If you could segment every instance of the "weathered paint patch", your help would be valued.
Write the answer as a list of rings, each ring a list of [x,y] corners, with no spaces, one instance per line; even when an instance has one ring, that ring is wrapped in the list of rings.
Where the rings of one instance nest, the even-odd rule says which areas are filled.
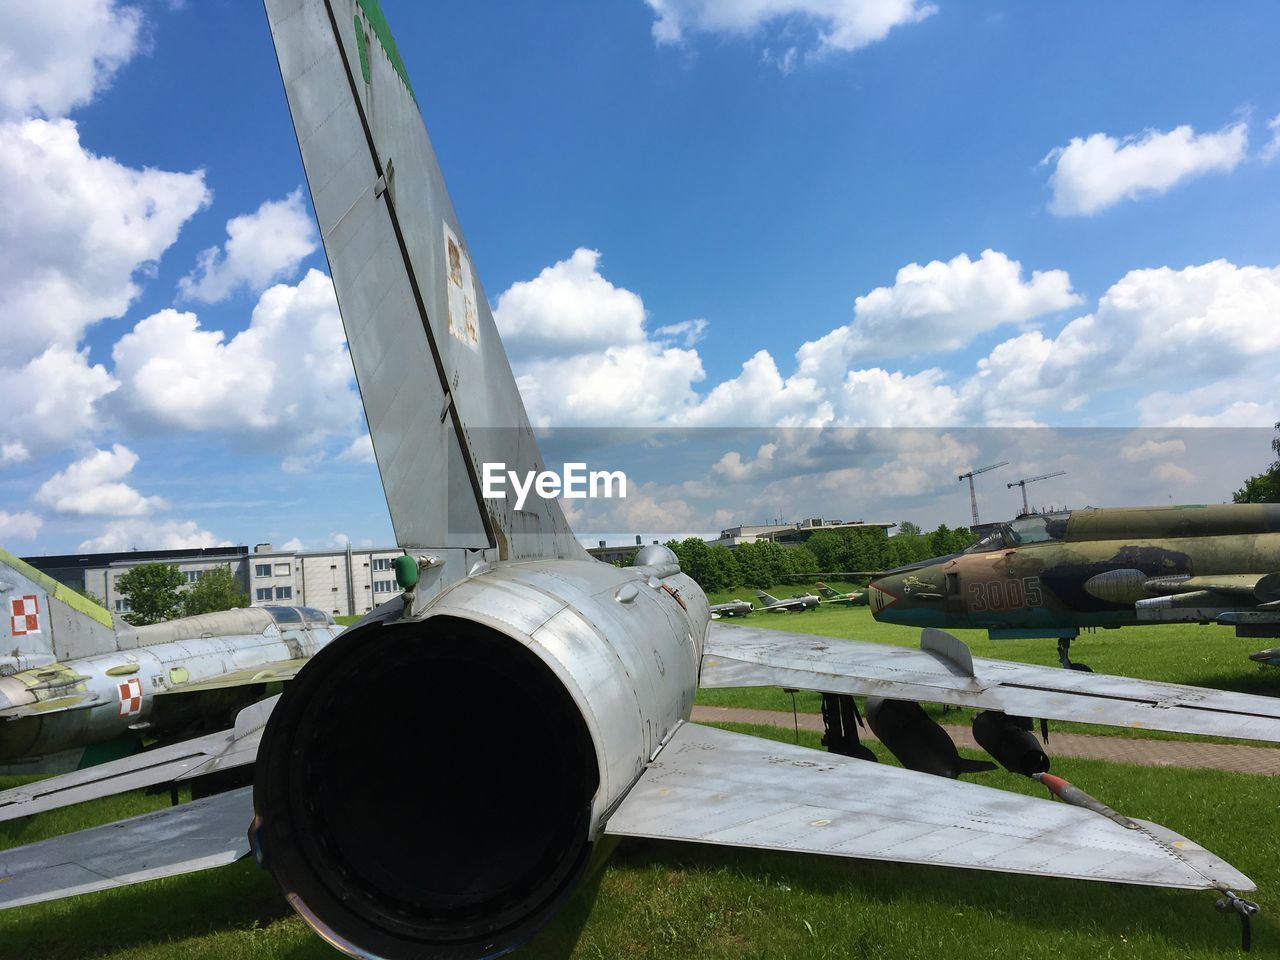
[[[416,101],[416,97],[408,77],[407,71],[378,0],[356,0],[389,60],[393,68],[404,84],[411,97]],[[367,83],[370,77],[366,73],[365,78]],[[362,57],[364,49],[362,45]]]
[[[478,345],[478,331],[476,297],[473,271],[468,254],[448,223],[444,221],[443,226],[449,321],[449,330],[454,337],[473,347]]]
[[[363,80],[367,84],[371,84],[371,70],[369,56],[369,39],[361,17],[357,15],[354,19],[357,46]]]

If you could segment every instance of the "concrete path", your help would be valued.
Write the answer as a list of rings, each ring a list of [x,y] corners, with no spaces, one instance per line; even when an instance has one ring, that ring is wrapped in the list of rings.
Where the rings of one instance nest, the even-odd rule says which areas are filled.
[[[1231,744],[1095,736],[1054,732],[1051,725],[1047,751],[1050,756],[1085,758],[1148,766],[1203,768],[1259,775],[1280,775],[1280,749]],[[699,722],[727,722],[772,725],[790,730],[794,728],[793,715],[788,712],[706,706],[694,706],[692,720]],[[945,727],[957,746],[973,748],[977,746],[967,725]],[[821,715],[800,713],[797,719],[802,730],[823,732]],[[876,739],[867,731],[860,731],[860,736],[868,740]]]

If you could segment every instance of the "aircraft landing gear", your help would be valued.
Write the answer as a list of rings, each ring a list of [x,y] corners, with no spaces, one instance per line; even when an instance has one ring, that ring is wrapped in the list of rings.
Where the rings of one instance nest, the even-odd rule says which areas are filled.
[[[1085,672],[1093,672],[1091,667],[1084,664],[1071,661],[1069,653],[1072,637],[1060,637],[1058,640],[1058,652],[1060,663],[1065,668]]]
[[[823,743],[829,752],[874,762],[878,759],[872,751],[860,742],[857,727],[863,724],[853,697],[849,695],[822,693],[822,714],[824,725]]]

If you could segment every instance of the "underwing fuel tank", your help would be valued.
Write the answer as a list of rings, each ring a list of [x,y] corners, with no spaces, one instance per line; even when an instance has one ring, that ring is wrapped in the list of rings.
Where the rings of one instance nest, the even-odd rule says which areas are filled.
[[[588,862],[608,814],[624,798],[664,739],[689,715],[709,612],[702,592],[683,574],[660,578],[631,569],[569,561],[504,565],[459,582],[411,617],[357,624],[313,659],[284,692],[263,735],[256,772],[252,840],[257,859],[272,872],[297,911],[329,942],[353,957],[494,957],[528,939],[570,894]]]

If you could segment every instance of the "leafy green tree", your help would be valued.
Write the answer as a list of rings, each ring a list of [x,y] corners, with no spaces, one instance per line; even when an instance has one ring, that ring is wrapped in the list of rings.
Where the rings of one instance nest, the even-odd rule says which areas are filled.
[[[789,576],[788,579],[793,579],[797,577],[806,577],[816,575],[819,571],[819,565],[816,557],[806,545],[800,545],[784,550],[784,558]]]
[[[929,553],[933,556],[939,556],[947,553],[951,538],[951,530],[944,522],[926,536]]]
[[[909,521],[904,521],[898,524],[898,531],[899,535],[913,535],[918,536],[922,532],[919,526],[913,522]]]
[[[222,566],[204,572],[190,589],[181,594],[182,616],[188,616],[247,607],[251,604],[248,595],[240,589],[239,584],[229,568]]]
[[[124,620],[133,625],[146,625],[173,619],[181,615],[182,599],[179,589],[186,580],[176,565],[163,563],[144,563],[132,567],[120,577],[117,583],[117,589],[130,607],[130,612],[124,615]]]
[[[1250,477],[1245,481],[1244,486],[1233,494],[1233,501],[1237,503],[1280,503],[1280,459],[1276,459],[1264,473]],[[1280,457],[1280,421],[1275,424],[1277,436],[1271,440],[1271,449]]]
[[[845,570],[844,559],[846,543],[839,530],[818,530],[813,533],[806,543],[806,547],[814,555],[820,572],[831,572]]]
[[[723,590],[728,584],[723,581],[721,568],[715,564],[711,556],[711,549],[703,539],[696,537],[689,537],[674,546],[682,571],[693,579],[706,591]]]
[[[717,570],[720,582],[727,588],[742,585],[744,582],[742,569],[733,551],[722,544],[709,549],[709,564]]]

